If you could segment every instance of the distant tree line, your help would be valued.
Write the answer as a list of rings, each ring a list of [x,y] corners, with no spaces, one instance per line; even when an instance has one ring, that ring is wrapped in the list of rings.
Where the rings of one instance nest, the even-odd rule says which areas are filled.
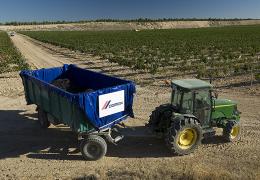
[[[257,19],[248,18],[244,19],[240,18],[232,18],[234,19],[226,18],[203,18],[205,19],[197,18],[164,18],[154,19],[144,18],[140,18],[138,19],[131,19],[127,20],[119,19],[105,19],[89,20],[71,21],[34,21],[26,22],[14,21],[2,23],[0,21],[0,25],[12,25],[16,26],[21,25],[35,25],[54,24],[61,24],[78,23],[97,22],[159,22],[178,21],[230,21],[249,20],[255,20]]]

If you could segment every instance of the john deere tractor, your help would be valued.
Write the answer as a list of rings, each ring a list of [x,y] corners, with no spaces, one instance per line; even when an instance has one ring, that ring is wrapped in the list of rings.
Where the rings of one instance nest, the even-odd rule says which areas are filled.
[[[218,99],[217,94],[214,92],[211,84],[201,80],[195,79],[186,79],[184,80],[176,80],[171,82],[172,92],[171,103],[162,105],[156,108],[152,113],[148,124],[152,129],[153,132],[165,138],[166,144],[172,152],[178,155],[184,155],[193,152],[200,143],[203,137],[215,135],[215,127],[223,129],[223,137],[225,141],[235,141],[239,139],[241,131],[241,128],[239,123],[240,119],[240,113],[237,109],[237,103],[233,101],[225,99]]]

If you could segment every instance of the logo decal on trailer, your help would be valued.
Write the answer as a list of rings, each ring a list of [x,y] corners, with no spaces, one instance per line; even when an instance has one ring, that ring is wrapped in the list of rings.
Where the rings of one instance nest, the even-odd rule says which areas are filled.
[[[107,100],[109,101],[106,101],[102,109],[102,110],[107,109],[111,101],[112,100]]]
[[[115,92],[106,94],[104,94],[99,96],[99,116],[100,118],[113,114],[124,111],[125,109],[124,92],[124,90],[123,90]]]

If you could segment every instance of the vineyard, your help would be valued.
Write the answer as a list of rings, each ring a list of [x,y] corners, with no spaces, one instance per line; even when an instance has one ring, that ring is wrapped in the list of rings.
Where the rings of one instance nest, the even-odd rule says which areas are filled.
[[[28,69],[29,66],[28,65],[24,60],[21,55],[14,46],[11,41],[7,33],[5,32],[1,32],[0,30],[0,73],[8,72],[11,71],[15,70]]]
[[[30,31],[20,32],[26,35],[41,41],[83,52],[94,54],[110,60],[112,62],[116,62],[122,65],[128,66],[134,69],[143,69],[152,73],[168,71],[180,72],[186,74],[195,74],[200,77],[217,76],[222,76],[259,71],[260,69],[260,26],[235,26],[233,27],[211,28],[189,29],[163,30],[120,31]]]

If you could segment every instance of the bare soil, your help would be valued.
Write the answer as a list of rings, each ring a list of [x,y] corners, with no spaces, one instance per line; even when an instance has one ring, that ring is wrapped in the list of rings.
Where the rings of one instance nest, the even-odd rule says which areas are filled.
[[[190,28],[194,28],[213,27],[217,27],[235,25],[251,25],[260,24],[260,20],[237,20],[233,21],[178,21],[156,22],[94,22],[80,23],[58,24],[36,25],[20,25],[16,26],[8,25],[4,25],[0,26],[0,30],[10,31],[11,30],[17,31],[20,30],[67,30],[65,31],[72,30],[99,30],[97,31],[104,30],[131,30],[154,29],[167,29]]]
[[[162,140],[151,138],[141,138],[127,137],[116,146],[110,144],[105,158],[95,162],[83,160],[78,148],[77,135],[73,133],[66,127],[62,126],[56,127],[52,126],[46,130],[40,129],[38,123],[34,105],[27,106],[25,101],[22,83],[17,72],[0,74],[0,179],[82,179],[86,178],[109,179],[232,179],[260,179],[260,84],[255,82],[250,86],[249,76],[241,76],[212,82],[218,87],[219,97],[232,99],[238,101],[238,108],[242,113],[241,117],[243,129],[241,140],[234,143],[224,143],[220,136],[205,140],[201,146],[192,154],[179,157],[170,155]],[[81,67],[134,80],[138,83],[134,104],[135,119],[129,118],[126,124],[130,126],[143,125],[147,123],[150,113],[156,106],[168,102],[170,98],[170,88],[164,85],[164,79],[183,78],[174,76],[170,73],[152,75],[146,72],[138,71],[133,71],[127,67],[123,67],[100,58],[39,42],[18,34],[11,39],[33,68],[60,66],[64,63],[75,63]]]

